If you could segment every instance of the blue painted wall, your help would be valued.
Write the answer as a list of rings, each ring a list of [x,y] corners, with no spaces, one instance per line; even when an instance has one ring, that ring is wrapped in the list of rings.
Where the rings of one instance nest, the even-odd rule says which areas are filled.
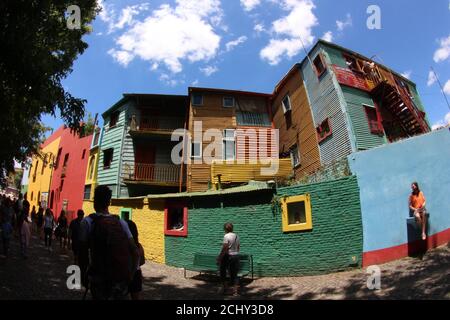
[[[353,154],[348,157],[351,170],[358,178],[358,184],[360,189],[363,230],[363,252],[387,248],[407,243],[407,229],[406,220],[409,215],[408,202],[411,182],[417,181],[427,200],[426,206],[430,216],[429,236],[450,228],[450,129],[446,128],[423,135],[373,149]]]

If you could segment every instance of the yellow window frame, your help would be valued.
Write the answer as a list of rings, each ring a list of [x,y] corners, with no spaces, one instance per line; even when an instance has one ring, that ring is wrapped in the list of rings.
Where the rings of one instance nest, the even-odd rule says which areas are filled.
[[[297,231],[312,230],[312,214],[310,196],[308,193],[303,195],[291,196],[281,199],[282,215],[282,228],[283,232],[290,232]],[[297,224],[289,224],[288,213],[288,204],[296,202],[304,202],[305,210],[305,214],[306,222]]]

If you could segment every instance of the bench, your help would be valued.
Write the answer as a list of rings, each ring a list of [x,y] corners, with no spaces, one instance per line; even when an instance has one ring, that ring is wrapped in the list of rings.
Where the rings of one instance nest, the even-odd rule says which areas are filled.
[[[184,267],[184,276],[186,279],[186,270],[195,271],[201,273],[210,273],[218,275],[220,274],[220,269],[216,262],[217,256],[218,255],[212,254],[195,253],[194,255],[193,264],[188,266]],[[253,259],[252,255],[246,254],[239,254],[240,262],[240,266],[238,274],[238,277],[243,277],[251,274],[252,281],[254,277],[253,264]]]

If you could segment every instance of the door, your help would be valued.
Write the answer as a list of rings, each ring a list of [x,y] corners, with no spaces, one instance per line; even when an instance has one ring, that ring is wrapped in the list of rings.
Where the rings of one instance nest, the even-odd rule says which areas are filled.
[[[155,157],[156,149],[154,145],[140,142],[136,144],[135,161],[135,179],[137,180],[152,181],[154,176],[155,166],[154,168],[155,162]]]

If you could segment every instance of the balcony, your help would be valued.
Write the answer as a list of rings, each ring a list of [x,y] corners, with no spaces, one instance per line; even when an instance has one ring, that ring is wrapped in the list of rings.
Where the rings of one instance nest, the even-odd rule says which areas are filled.
[[[122,177],[125,183],[134,184],[145,184],[149,185],[170,186],[178,186],[180,177],[180,165],[166,164],[153,164],[135,163],[133,167],[127,164],[124,167]]]
[[[132,136],[146,136],[151,135],[166,136],[170,137],[173,131],[177,129],[184,128],[184,119],[176,117],[157,117],[159,116],[151,117],[148,116],[142,117],[138,120],[137,120],[135,115],[133,115],[130,124],[130,129],[129,131]]]

